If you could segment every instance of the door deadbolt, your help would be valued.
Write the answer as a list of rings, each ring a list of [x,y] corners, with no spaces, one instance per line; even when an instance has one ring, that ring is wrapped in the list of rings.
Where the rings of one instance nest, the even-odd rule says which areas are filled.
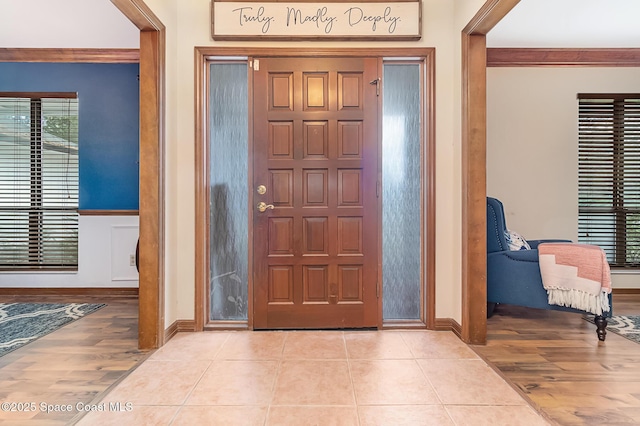
[[[257,193],[261,195],[263,195],[267,192],[267,188],[263,185],[259,185],[257,188]]]

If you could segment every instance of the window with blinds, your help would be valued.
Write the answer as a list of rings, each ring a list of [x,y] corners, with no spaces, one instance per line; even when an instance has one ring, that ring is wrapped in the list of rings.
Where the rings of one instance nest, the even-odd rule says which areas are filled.
[[[78,255],[78,102],[76,93],[0,93],[0,270],[44,269],[49,270],[77,270]]]
[[[579,112],[579,242],[598,245],[606,252],[610,265],[616,267],[640,267],[640,94],[578,94]]]

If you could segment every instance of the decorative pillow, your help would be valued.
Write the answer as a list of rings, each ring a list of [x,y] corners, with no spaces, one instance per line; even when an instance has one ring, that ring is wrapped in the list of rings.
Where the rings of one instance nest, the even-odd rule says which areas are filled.
[[[522,236],[515,232],[508,229],[505,233],[505,237],[510,250],[527,250],[531,249],[530,245],[527,242]]]

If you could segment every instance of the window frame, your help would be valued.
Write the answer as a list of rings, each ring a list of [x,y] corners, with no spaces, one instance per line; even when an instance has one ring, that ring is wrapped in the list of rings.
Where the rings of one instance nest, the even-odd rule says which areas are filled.
[[[640,164],[640,94],[578,94],[578,178],[579,242],[584,243],[601,245],[606,253],[611,267],[620,268],[640,268],[640,259],[634,262],[627,257],[633,246],[640,251],[640,243],[635,245],[629,240],[633,237],[628,235],[628,225],[631,215],[640,215],[640,200],[637,196],[633,198],[632,193],[640,194],[640,176],[636,179],[628,179],[628,167]],[[588,194],[589,190],[599,186],[600,198]],[[611,244],[606,244],[606,231],[610,231]],[[607,215],[612,217],[612,224],[605,224]],[[609,204],[603,202],[602,194],[606,194]]]
[[[27,211],[28,217],[26,255],[15,249],[21,240],[16,237],[9,246],[9,253],[0,254],[0,271],[23,271],[28,270],[63,271],[78,271],[78,241],[79,173],[78,158],[74,165],[71,160],[73,139],[79,141],[79,105],[77,92],[0,92],[0,99],[13,101],[17,104],[29,100],[29,187],[28,206],[19,206],[26,201],[18,196],[2,198],[6,205],[12,203],[14,205],[0,207],[0,213],[6,213],[7,217],[19,218],[19,212]],[[51,180],[45,177],[46,165],[44,156],[46,152],[44,132],[46,132],[44,110],[51,108],[61,108],[65,99],[76,101],[74,105],[69,104],[69,109],[60,116],[67,118],[75,118],[75,127],[71,123],[68,128],[70,137],[66,139],[54,134],[50,136],[54,141],[52,150],[65,153],[63,166],[57,165],[49,170],[63,171],[62,181],[57,173]],[[45,235],[47,228],[54,229],[60,245],[71,245],[71,249],[63,249],[47,247],[46,240],[57,238]],[[14,175],[13,192],[23,182],[18,175]],[[16,128],[7,138],[19,138],[20,129]],[[50,194],[64,190],[68,197],[64,200],[58,195]],[[46,213],[54,215],[53,223],[46,224]],[[61,145],[55,138],[62,139],[67,145]],[[78,157],[78,144],[76,144],[76,157]],[[52,187],[49,182],[56,182]]]

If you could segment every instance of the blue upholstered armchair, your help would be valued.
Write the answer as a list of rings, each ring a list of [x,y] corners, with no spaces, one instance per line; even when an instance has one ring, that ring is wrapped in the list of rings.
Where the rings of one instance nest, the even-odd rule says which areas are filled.
[[[505,233],[507,229],[502,202],[494,198],[487,197],[487,305],[488,317],[492,314],[496,304],[508,304],[534,308],[586,313],[576,309],[549,304],[547,292],[543,286],[538,257],[538,245],[544,242],[572,242],[568,240],[526,240],[531,249],[525,250],[510,250]],[[603,316],[596,316],[596,322],[599,340],[604,340],[607,319]],[[607,316],[611,316],[610,310]]]

